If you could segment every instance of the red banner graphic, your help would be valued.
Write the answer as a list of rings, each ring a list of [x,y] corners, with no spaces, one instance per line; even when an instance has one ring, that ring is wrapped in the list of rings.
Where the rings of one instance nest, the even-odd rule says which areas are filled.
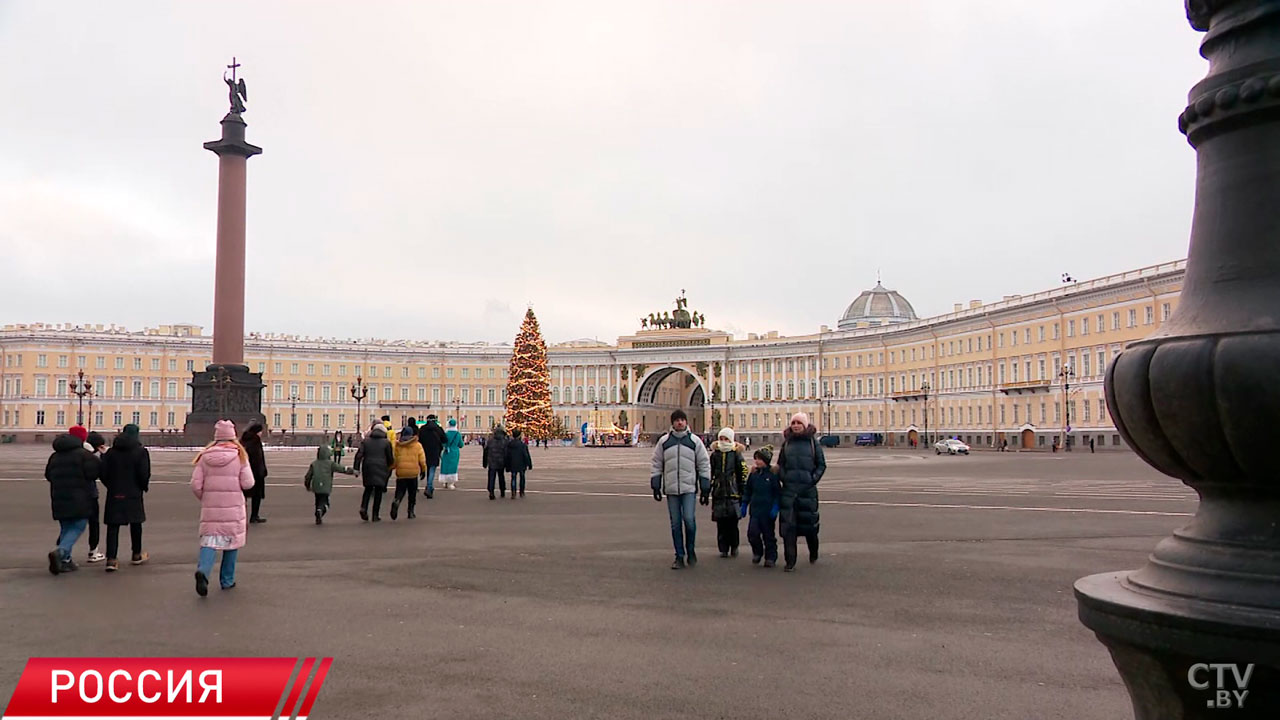
[[[194,720],[202,718],[234,718],[240,720],[307,719],[332,662],[330,658],[30,658],[2,718],[6,720],[69,720],[75,718],[118,718]]]

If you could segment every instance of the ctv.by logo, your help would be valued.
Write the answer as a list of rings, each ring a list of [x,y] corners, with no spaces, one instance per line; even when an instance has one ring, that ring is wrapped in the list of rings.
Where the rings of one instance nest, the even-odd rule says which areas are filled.
[[[1189,668],[1187,678],[1191,687],[1197,690],[1213,690],[1215,694],[1207,700],[1206,706],[1211,709],[1242,709],[1249,693],[1248,685],[1254,670],[1254,664],[1246,664],[1242,672],[1238,664],[1214,663],[1196,663]]]

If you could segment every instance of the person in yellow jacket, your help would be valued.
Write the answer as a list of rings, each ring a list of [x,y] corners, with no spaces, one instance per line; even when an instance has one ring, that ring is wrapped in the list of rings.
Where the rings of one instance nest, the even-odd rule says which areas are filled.
[[[415,518],[416,499],[419,480],[425,477],[426,469],[426,460],[425,453],[417,438],[416,432],[411,427],[407,427],[399,433],[394,449],[396,484],[395,494],[390,513],[392,521],[396,520],[400,504],[408,494],[408,508],[407,517],[411,519]]]

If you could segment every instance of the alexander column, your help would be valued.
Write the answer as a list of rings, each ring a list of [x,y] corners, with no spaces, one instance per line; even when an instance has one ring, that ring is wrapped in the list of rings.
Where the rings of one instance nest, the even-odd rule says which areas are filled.
[[[1080,619],[1106,645],[1129,692],[1138,720],[1280,718],[1280,456],[1271,437],[1280,421],[1280,171],[1280,0],[1183,0],[1192,28],[1204,33],[1199,52],[1209,61],[1209,74],[1192,88],[1176,124],[1197,154],[1196,194],[1185,280],[1178,309],[1154,336],[1130,345],[1107,369],[1106,398],[1118,430],[1144,461],[1195,489],[1201,498],[1195,518],[1156,545],[1143,568],[1088,576],[1075,584]]]
[[[246,124],[242,118],[247,91],[244,79],[235,77],[239,64],[233,59],[230,77],[223,78],[229,89],[229,113],[221,120],[222,134],[220,139],[204,143],[203,147],[219,156],[219,179],[212,363],[204,370],[192,373],[192,411],[187,418],[185,432],[190,439],[201,442],[211,439],[213,425],[220,419],[232,419],[241,431],[250,423],[265,421],[261,410],[262,374],[250,372],[244,361],[244,315],[246,246],[245,237],[247,159],[262,152],[261,148],[245,141]]]

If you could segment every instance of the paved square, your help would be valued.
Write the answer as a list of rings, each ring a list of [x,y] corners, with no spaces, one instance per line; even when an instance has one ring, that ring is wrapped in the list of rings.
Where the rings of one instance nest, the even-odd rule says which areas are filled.
[[[57,533],[42,475],[47,449],[0,447],[0,696],[7,700],[29,655],[332,655],[336,660],[314,711],[318,718],[390,717],[653,718],[698,717],[1111,719],[1130,715],[1129,701],[1104,649],[1077,621],[1071,582],[1089,573],[1137,567],[1160,538],[1188,520],[1195,494],[1127,454],[986,453],[955,458],[856,448],[830,451],[822,491],[822,560],[789,574],[718,557],[708,509],[699,507],[699,566],[672,572],[667,510],[648,494],[647,449],[536,449],[526,499],[488,501],[476,447],[464,450],[461,489],[421,501],[416,521],[361,523],[355,480],[342,476],[325,526],[313,525],[311,496],[300,486],[310,451],[268,451],[269,482],[262,526],[253,526],[238,569],[238,588],[199,599],[193,589],[198,506],[187,487],[192,453],[155,451],[144,542],[152,563],[107,575],[99,564],[51,578],[44,559]]]

